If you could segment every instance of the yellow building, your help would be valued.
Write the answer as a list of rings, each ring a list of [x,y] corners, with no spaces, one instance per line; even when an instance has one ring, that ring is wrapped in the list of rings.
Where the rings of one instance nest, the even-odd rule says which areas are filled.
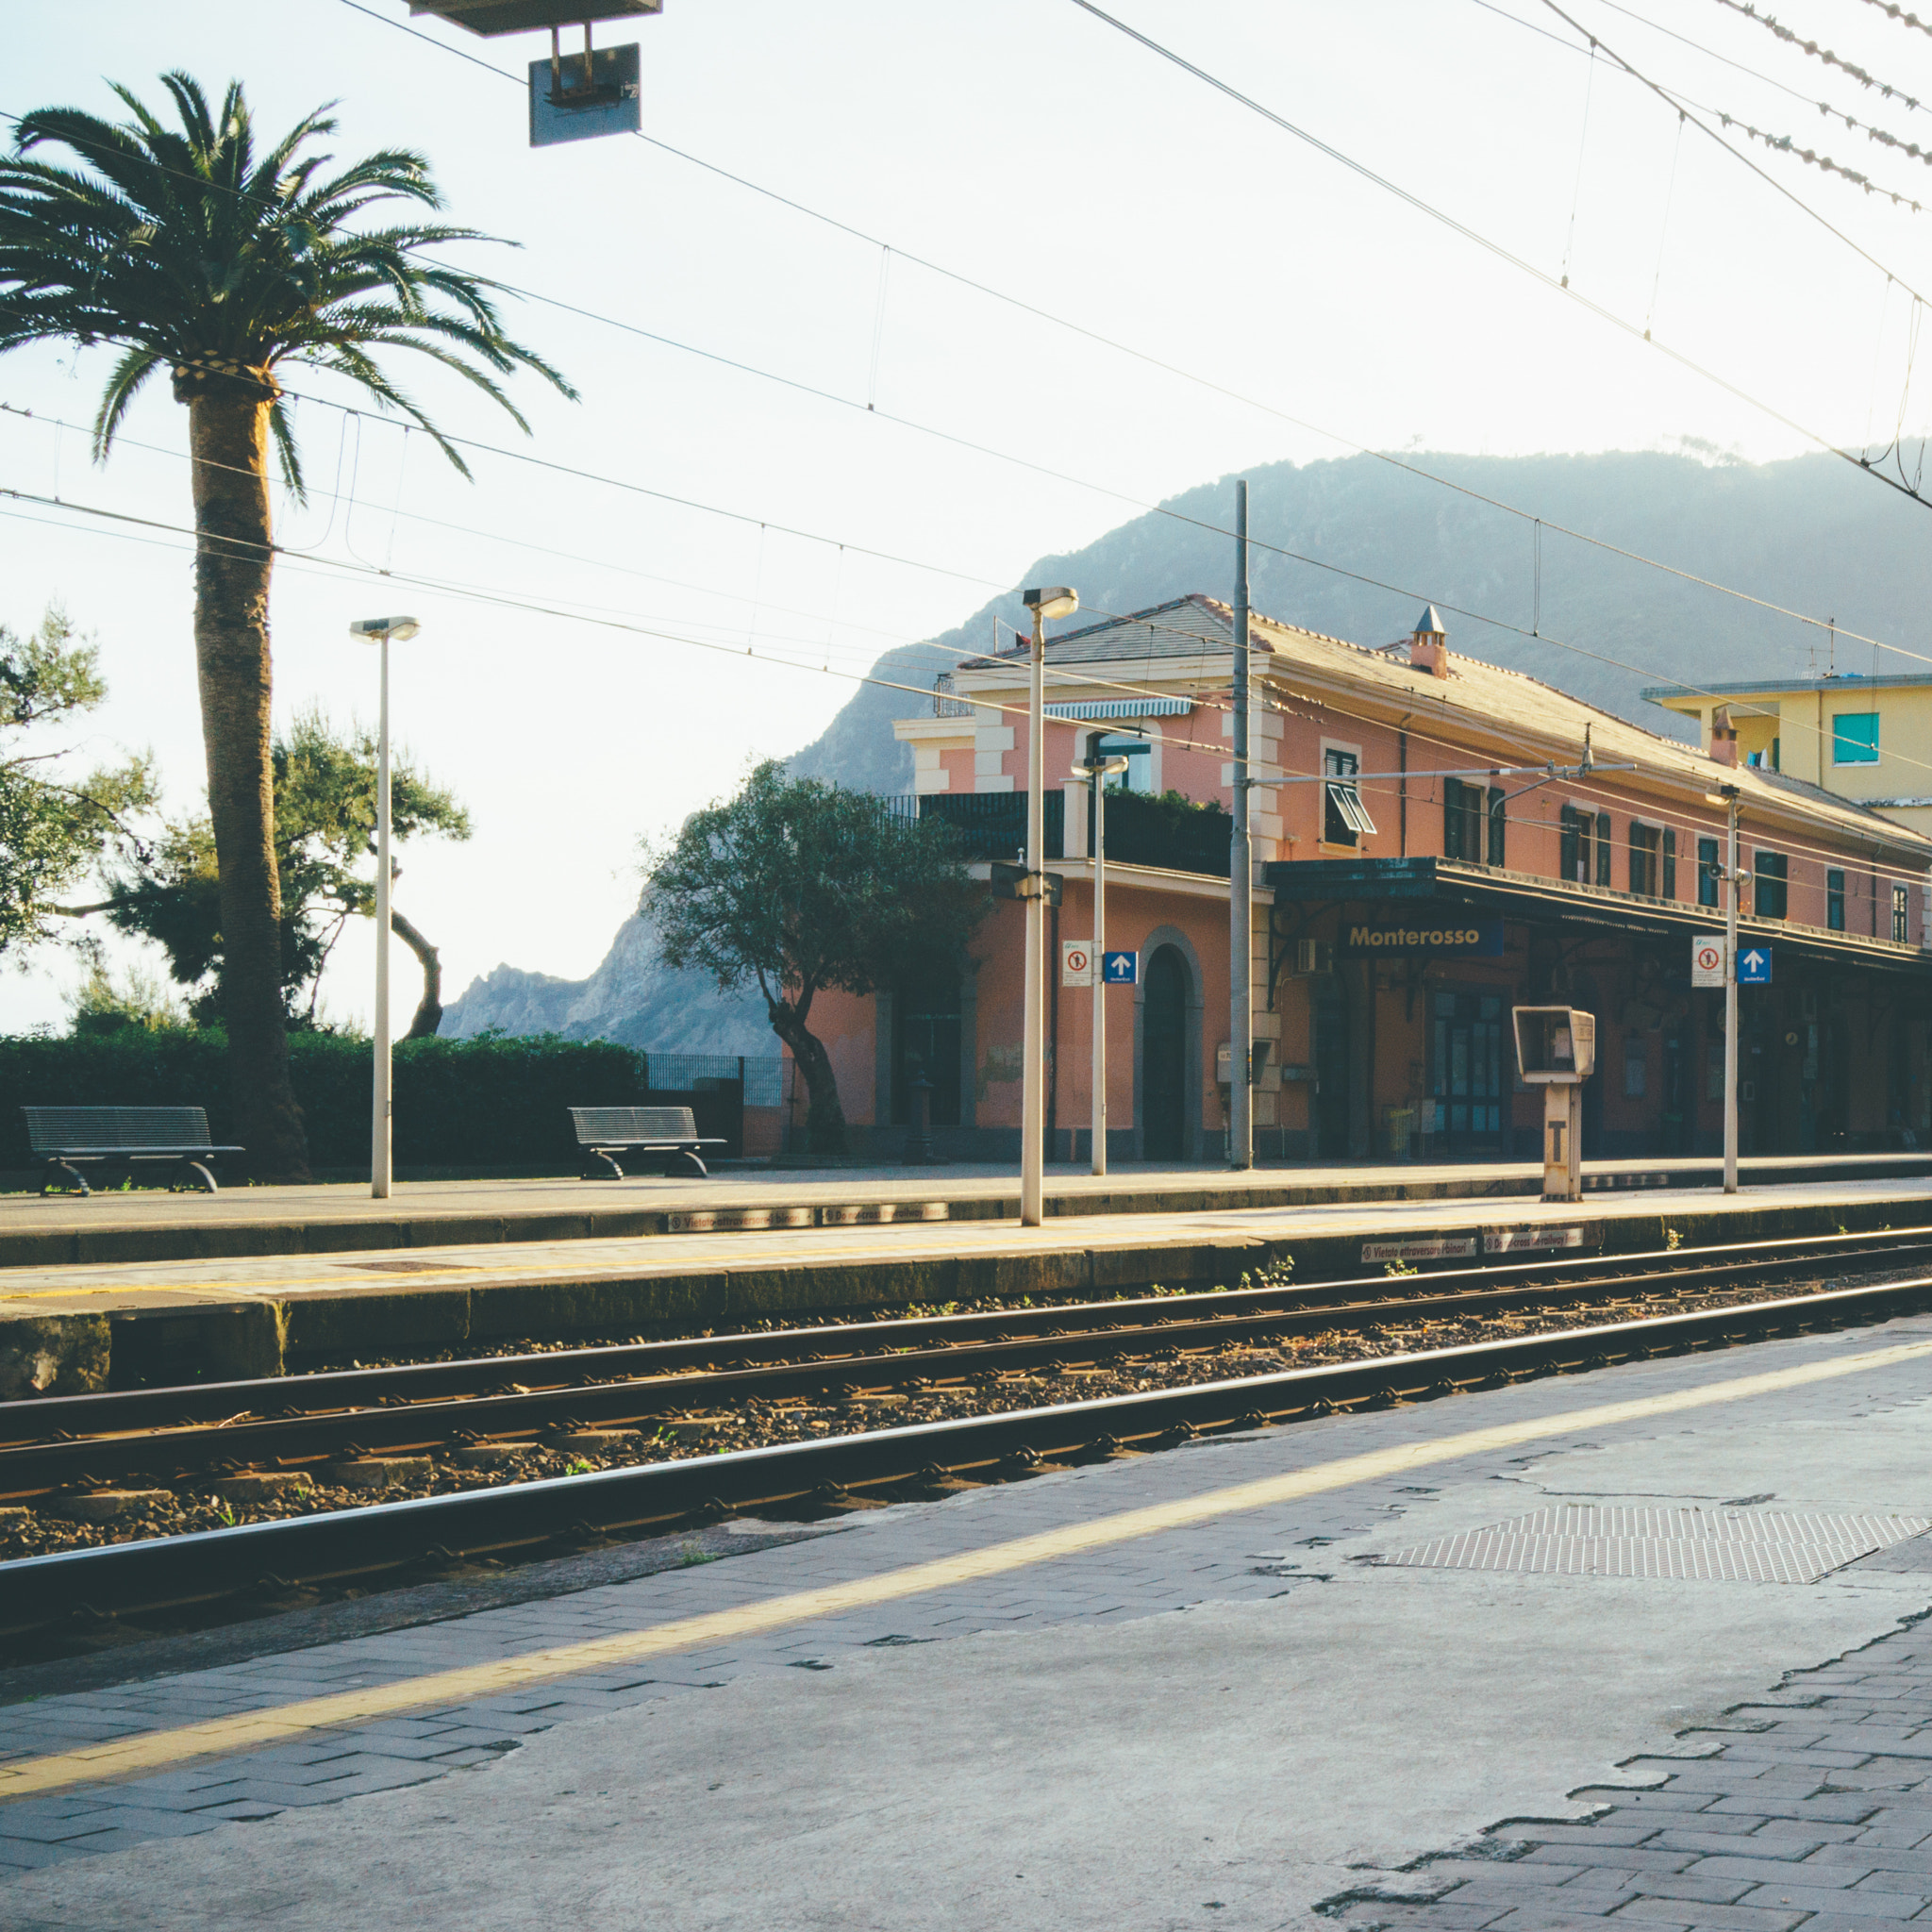
[[[1644,698],[1698,722],[1704,749],[1722,758],[1726,728],[1735,733],[1736,762],[1773,769],[1877,811],[1923,834],[1932,835],[1932,674],[1878,677],[1848,673],[1814,679],[1736,682],[1706,688],[1664,686],[1644,690]]]

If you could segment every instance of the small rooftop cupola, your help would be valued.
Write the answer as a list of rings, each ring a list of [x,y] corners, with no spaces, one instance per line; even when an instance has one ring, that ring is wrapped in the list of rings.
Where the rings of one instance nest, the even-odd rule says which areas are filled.
[[[1728,706],[1719,706],[1712,713],[1710,733],[1709,755],[1714,761],[1734,767],[1738,764],[1738,733],[1732,722]]]
[[[1410,663],[1412,668],[1424,671],[1438,678],[1447,677],[1449,671],[1445,629],[1435,608],[1432,604],[1425,607],[1415,625],[1410,641]]]

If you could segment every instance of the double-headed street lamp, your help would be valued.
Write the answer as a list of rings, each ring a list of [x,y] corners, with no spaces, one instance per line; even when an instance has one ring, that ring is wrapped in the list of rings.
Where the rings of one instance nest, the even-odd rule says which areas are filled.
[[[1022,599],[1033,615],[1027,772],[1027,808],[1024,1006],[1021,1221],[1024,1226],[1042,1224],[1045,1068],[1044,853],[1043,849],[1044,623],[1071,615],[1080,608],[1077,592],[1067,587],[1025,589]]]
[[[1091,1174],[1103,1176],[1107,1172],[1107,1085],[1105,982],[1101,973],[1105,956],[1105,794],[1108,781],[1124,773],[1130,761],[1125,756],[1106,757],[1096,750],[1086,763],[1074,766],[1072,775],[1091,785],[1093,801],[1093,873],[1092,936],[1090,950],[1092,1000],[1091,1037]]]
[[[389,684],[389,647],[391,641],[405,641],[418,635],[420,625],[412,616],[395,616],[353,622],[349,627],[352,638],[379,643],[380,676],[377,794],[376,958],[374,1035],[374,1091],[372,1116],[372,1197],[390,1198],[391,1178],[391,1126],[390,989],[390,944],[391,915],[391,823]]]

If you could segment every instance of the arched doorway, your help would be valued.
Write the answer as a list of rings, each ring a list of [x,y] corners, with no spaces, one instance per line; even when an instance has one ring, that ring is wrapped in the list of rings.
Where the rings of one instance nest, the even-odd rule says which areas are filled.
[[[1179,1160],[1186,1157],[1187,1027],[1190,988],[1188,967],[1176,946],[1163,944],[1152,952],[1146,968],[1140,1107],[1142,1158],[1151,1160]]]

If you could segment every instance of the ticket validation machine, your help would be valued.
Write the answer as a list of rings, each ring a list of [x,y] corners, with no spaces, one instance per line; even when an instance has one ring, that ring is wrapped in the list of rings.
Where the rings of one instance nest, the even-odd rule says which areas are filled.
[[[1545,1089],[1543,1144],[1544,1176],[1542,1198],[1546,1201],[1577,1201],[1581,1195],[1581,1097],[1583,1082],[1593,1073],[1595,1057],[1595,1016],[1565,1007],[1521,1007],[1512,1008],[1518,1072],[1524,1083]]]

